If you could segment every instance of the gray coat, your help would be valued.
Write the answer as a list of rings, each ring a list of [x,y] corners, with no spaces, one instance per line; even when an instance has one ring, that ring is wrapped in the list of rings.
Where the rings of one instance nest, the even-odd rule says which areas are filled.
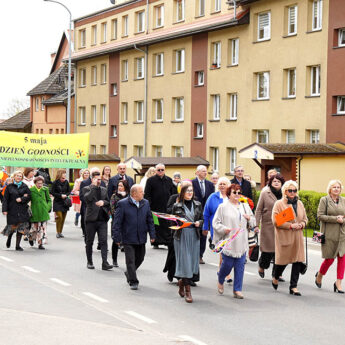
[[[322,251],[322,257],[327,259],[335,258],[338,254],[341,258],[345,253],[345,223],[339,224],[335,218],[339,215],[345,215],[345,198],[340,197],[338,205],[335,203],[329,195],[321,198],[318,208],[317,216],[321,223],[321,232],[325,233],[325,237],[326,241],[321,247]]]
[[[101,190],[101,198],[99,199],[97,198],[97,187],[93,185],[91,183],[91,185],[84,187],[83,190],[84,199],[86,204],[86,208],[85,221],[89,222],[92,221],[96,221],[99,213],[100,207],[95,204],[96,202],[101,200],[105,203],[102,207],[108,219],[108,214],[110,207],[110,205],[106,188],[101,186],[99,187]]]

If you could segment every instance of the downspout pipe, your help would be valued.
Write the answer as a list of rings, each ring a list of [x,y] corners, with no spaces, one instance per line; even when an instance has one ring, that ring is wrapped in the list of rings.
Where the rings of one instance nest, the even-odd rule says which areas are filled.
[[[303,156],[300,156],[298,163],[298,188],[300,191],[301,183],[301,162],[303,158]]]
[[[227,3],[229,5],[231,5],[231,3],[234,9],[234,19],[238,18],[237,17],[237,1],[235,0],[227,0],[226,4]]]

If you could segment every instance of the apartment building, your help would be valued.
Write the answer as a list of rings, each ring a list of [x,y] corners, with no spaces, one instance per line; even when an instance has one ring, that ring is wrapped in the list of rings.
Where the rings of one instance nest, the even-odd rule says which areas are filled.
[[[253,161],[239,157],[239,149],[254,143],[321,143],[345,140],[341,127],[345,110],[344,69],[344,62],[345,22],[340,10],[345,4],[340,0],[247,0],[237,1],[237,11],[224,0],[133,0],[75,20],[75,52],[73,57],[76,67],[77,132],[90,131],[91,154],[115,153],[125,160],[130,156],[201,157],[209,161],[213,170],[217,170],[222,174],[232,175],[235,165],[243,164],[256,182],[260,180],[260,169]]]

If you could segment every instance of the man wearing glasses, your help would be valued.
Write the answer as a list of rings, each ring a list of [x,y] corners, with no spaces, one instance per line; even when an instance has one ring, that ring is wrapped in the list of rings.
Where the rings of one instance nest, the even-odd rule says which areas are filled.
[[[170,196],[176,192],[176,188],[175,188],[171,178],[165,175],[165,168],[164,164],[156,164],[156,174],[148,179],[145,188],[145,198],[149,201],[151,210],[153,211],[165,213],[167,212],[167,204]],[[159,225],[155,225],[156,235],[156,239],[153,245],[155,249],[159,249],[159,245],[167,245],[173,241],[172,237],[168,222],[162,219],[159,220]]]
[[[235,177],[231,180],[231,184],[237,184],[241,186],[242,194],[243,195],[253,200],[252,191],[251,185],[249,181],[248,181],[243,178],[244,173],[244,169],[243,166],[238,166],[234,168]]]

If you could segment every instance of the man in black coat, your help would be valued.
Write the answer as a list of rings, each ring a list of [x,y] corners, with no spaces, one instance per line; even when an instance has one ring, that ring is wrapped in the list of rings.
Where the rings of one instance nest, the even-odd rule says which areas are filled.
[[[147,239],[147,234],[149,233],[152,244],[155,240],[155,232],[153,219],[149,204],[149,202],[143,198],[144,194],[143,187],[137,184],[132,186],[130,192],[130,196],[118,202],[115,214],[112,230],[112,236],[114,241],[119,244],[122,242],[124,246],[127,270],[125,273],[127,280],[132,290],[137,290],[139,282],[137,278],[136,271],[143,262],[145,254],[145,246]]]
[[[108,185],[108,193],[109,201],[113,194],[117,189],[118,182],[122,180],[127,180],[130,189],[134,183],[133,179],[130,176],[126,175],[126,166],[124,163],[120,163],[117,167],[118,174],[110,178]]]
[[[236,166],[234,170],[235,177],[230,181],[232,185],[233,184],[237,184],[241,186],[242,194],[243,195],[253,200],[251,183],[243,178],[244,173],[244,169],[243,166]]]
[[[159,164],[155,166],[156,170],[156,175],[149,178],[146,183],[145,192],[145,197],[149,202],[151,210],[153,211],[165,213],[167,212],[167,204],[170,197],[174,192],[176,190],[174,186],[171,178],[165,175],[165,168],[164,164]],[[155,225],[156,233],[156,240],[154,246],[157,250],[158,245],[168,245],[173,241],[171,233],[168,222],[162,219],[159,220],[160,225]]]
[[[86,242],[87,268],[94,269],[92,257],[92,250],[95,234],[98,234],[99,245],[101,250],[102,262],[102,270],[110,270],[113,266],[108,263],[107,258],[108,247],[107,242],[107,223],[109,219],[109,214],[108,216],[110,205],[106,188],[101,186],[101,174],[98,172],[93,172],[92,181],[90,185],[83,188],[83,195],[86,206],[85,220]]]
[[[215,190],[213,183],[207,180],[206,181],[207,172],[207,168],[203,165],[198,165],[196,172],[196,178],[192,180],[195,198],[202,204],[202,209],[204,209],[205,204],[208,198]],[[201,228],[200,231],[200,264],[204,264],[203,255],[205,251],[206,247],[207,233],[205,236]]]

